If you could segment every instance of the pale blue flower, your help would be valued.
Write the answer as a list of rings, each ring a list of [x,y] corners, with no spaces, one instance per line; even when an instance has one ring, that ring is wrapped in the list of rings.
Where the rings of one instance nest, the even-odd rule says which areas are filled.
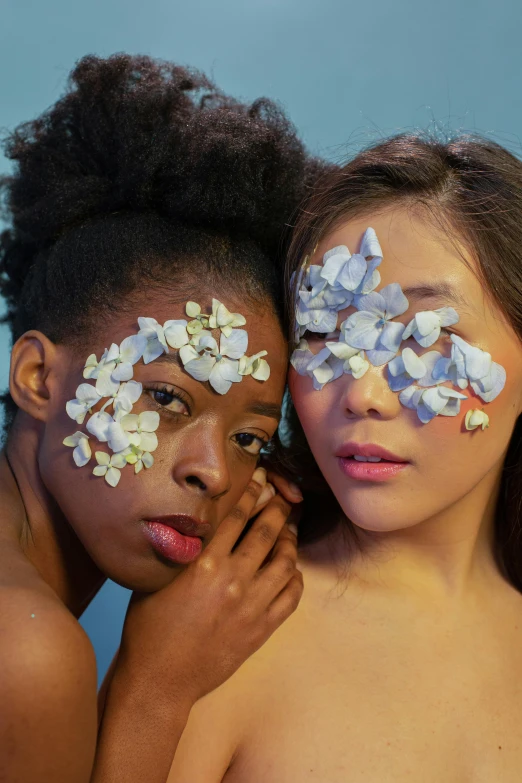
[[[418,312],[405,328],[402,338],[402,340],[406,340],[411,336],[423,347],[430,347],[439,339],[441,328],[447,326],[457,323],[460,319],[456,311],[450,307],[444,307],[431,311],[422,311]]]
[[[360,248],[358,253],[352,255],[347,247],[343,245],[333,248],[325,253],[323,260],[323,266],[320,274],[328,283],[333,290],[343,289],[354,294],[361,295],[368,294],[376,288],[380,281],[380,274],[376,270],[382,261],[382,252],[374,230],[369,227],[363,237]],[[365,259],[372,257],[370,263]]]
[[[342,331],[345,342],[354,347],[366,350],[368,360],[374,365],[379,366],[388,362],[397,354],[405,327],[403,323],[391,321],[397,316],[402,314],[408,309],[409,303],[398,283],[392,283],[385,287],[379,292],[374,291],[366,295],[355,297],[354,303],[359,311],[352,314],[341,326]]]
[[[469,381],[474,391],[486,402],[490,402],[497,397],[504,387],[506,379],[506,370],[497,363],[493,362],[489,353],[468,343],[457,335],[452,335],[451,339],[453,343],[450,358],[441,358],[434,369],[434,377],[441,380],[448,380],[463,389],[467,387]]]
[[[436,351],[431,351],[419,357],[411,348],[407,347],[402,350],[402,353],[390,361],[387,366],[388,374],[388,382],[392,391],[399,391],[409,386],[415,382],[417,386],[427,387],[443,382],[433,378],[433,370],[441,356],[440,352]]]
[[[466,395],[444,386],[439,385],[431,388],[420,388],[416,386],[409,386],[399,394],[399,400],[404,406],[417,411],[417,414],[422,423],[427,423],[433,419],[436,415],[451,416],[456,416],[460,411],[460,404],[461,400],[466,399]]]

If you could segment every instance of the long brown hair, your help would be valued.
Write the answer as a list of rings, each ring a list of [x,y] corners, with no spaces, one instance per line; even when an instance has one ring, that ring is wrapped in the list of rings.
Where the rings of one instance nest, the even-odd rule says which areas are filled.
[[[345,166],[327,175],[301,209],[295,224],[287,265],[287,280],[323,236],[341,221],[396,205],[425,210],[450,234],[464,242],[477,261],[482,283],[522,341],[522,162],[501,146],[479,136],[461,136],[447,142],[425,136],[401,134],[364,150]],[[517,589],[522,590],[522,415],[516,423],[504,465],[495,519],[495,552],[500,568]],[[293,410],[289,405],[287,431],[293,467],[301,476],[304,487],[310,494],[299,532],[305,541],[321,537],[336,525],[342,513],[314,463]],[[295,294],[289,287],[289,302],[293,303]],[[355,529],[346,519],[347,530]]]

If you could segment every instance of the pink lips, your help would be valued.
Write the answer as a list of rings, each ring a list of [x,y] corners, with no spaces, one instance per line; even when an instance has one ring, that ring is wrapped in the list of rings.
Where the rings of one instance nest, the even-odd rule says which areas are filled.
[[[358,444],[354,442],[349,442],[340,447],[336,454],[342,471],[351,478],[362,481],[382,482],[394,477],[406,468],[410,463],[377,444]],[[383,462],[366,462],[353,459],[354,454],[366,457],[380,457]]]
[[[211,526],[207,523],[202,523],[187,515],[171,515],[147,520],[144,529],[145,534],[151,544],[158,553],[175,563],[182,564],[188,564],[197,558],[202,550],[202,538],[211,531]]]

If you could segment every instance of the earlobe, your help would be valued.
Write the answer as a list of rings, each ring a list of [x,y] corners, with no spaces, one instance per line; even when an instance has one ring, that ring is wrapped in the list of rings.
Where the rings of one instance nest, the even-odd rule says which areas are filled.
[[[10,393],[18,408],[24,411],[39,421],[47,420],[52,381],[51,382],[52,370],[56,357],[57,347],[42,333],[34,329],[23,334],[16,342],[12,349],[10,369]]]

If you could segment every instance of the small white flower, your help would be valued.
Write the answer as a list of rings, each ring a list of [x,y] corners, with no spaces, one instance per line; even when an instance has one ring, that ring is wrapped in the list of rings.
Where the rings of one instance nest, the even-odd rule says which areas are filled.
[[[97,476],[104,476],[107,483],[112,487],[116,487],[120,480],[121,476],[121,470],[126,466],[127,462],[125,456],[120,453],[116,453],[110,456],[105,452],[95,452],[95,457],[98,464],[93,470],[93,474]]]
[[[412,335],[419,344],[423,347],[429,347],[439,339],[441,328],[450,325],[456,324],[460,319],[456,311],[450,307],[445,307],[432,311],[419,311],[415,316],[407,325],[402,336],[402,340],[406,340]]]
[[[67,414],[79,424],[83,423],[86,415],[101,399],[101,395],[97,391],[91,384],[83,383],[78,386],[76,393],[76,399],[66,402],[66,408]]]
[[[127,414],[120,419],[119,423],[124,432],[126,432],[131,446],[138,447],[145,452],[152,452],[158,447],[158,440],[155,432],[158,428],[160,423],[160,417],[158,411],[144,411],[138,415],[134,414]]]
[[[187,325],[187,330],[189,334],[199,334],[204,328],[208,328],[210,315],[204,314],[201,312],[201,308],[199,304],[195,302],[189,301],[186,305],[186,313],[192,319]]]
[[[233,328],[245,325],[247,320],[240,313],[231,313],[218,299],[212,299],[212,315],[210,316],[208,324],[211,329],[220,328],[223,334],[228,338],[231,334]]]
[[[133,367],[142,357],[147,345],[147,339],[141,335],[134,335],[124,339],[119,347],[115,342],[111,345],[110,349],[106,350],[96,368],[92,370],[92,364],[84,372],[88,369],[96,379],[96,389],[102,397],[111,396],[116,392],[121,381],[130,380],[133,376]],[[89,357],[88,362],[93,357]]]
[[[189,335],[187,329],[187,321],[183,319],[177,320],[169,320],[164,323],[163,328],[164,336],[169,346],[175,349],[179,349],[184,345],[188,344],[189,340]]]
[[[481,426],[482,430],[484,430],[489,427],[489,416],[482,410],[477,409],[473,409],[466,412],[465,422],[465,426],[467,430],[473,430]]]
[[[169,351],[163,328],[154,318],[144,317],[138,317],[138,323],[140,327],[139,335],[147,338],[147,344],[143,354],[143,360],[146,365],[164,353],[168,353]]]
[[[238,373],[243,376],[250,375],[257,380],[266,381],[270,375],[270,368],[266,360],[261,358],[268,354],[265,349],[250,357],[242,356],[239,360]]]
[[[142,383],[135,381],[129,381],[124,383],[119,384],[117,388],[113,388],[111,393],[104,396],[110,397],[104,404],[101,410],[102,412],[112,404],[114,407],[114,418],[117,419],[123,414],[130,413],[134,404],[138,400],[142,393]]]
[[[74,448],[73,457],[75,463],[79,468],[85,465],[89,462],[92,453],[90,448],[89,439],[87,435],[81,431],[77,431],[71,436],[66,437],[63,441],[64,445]]]
[[[219,349],[215,339],[207,333],[194,344],[183,346],[179,354],[185,370],[195,379],[203,382],[208,381],[218,394],[225,394],[234,382],[240,382],[242,378],[238,371],[240,358],[245,354],[248,344],[248,336],[245,330],[233,329],[229,337],[221,333]]]
[[[127,463],[135,465],[135,474],[139,473],[144,468],[150,468],[154,463],[154,459],[153,455],[146,451],[144,451],[138,447],[134,446],[130,446],[124,453],[125,458]]]

